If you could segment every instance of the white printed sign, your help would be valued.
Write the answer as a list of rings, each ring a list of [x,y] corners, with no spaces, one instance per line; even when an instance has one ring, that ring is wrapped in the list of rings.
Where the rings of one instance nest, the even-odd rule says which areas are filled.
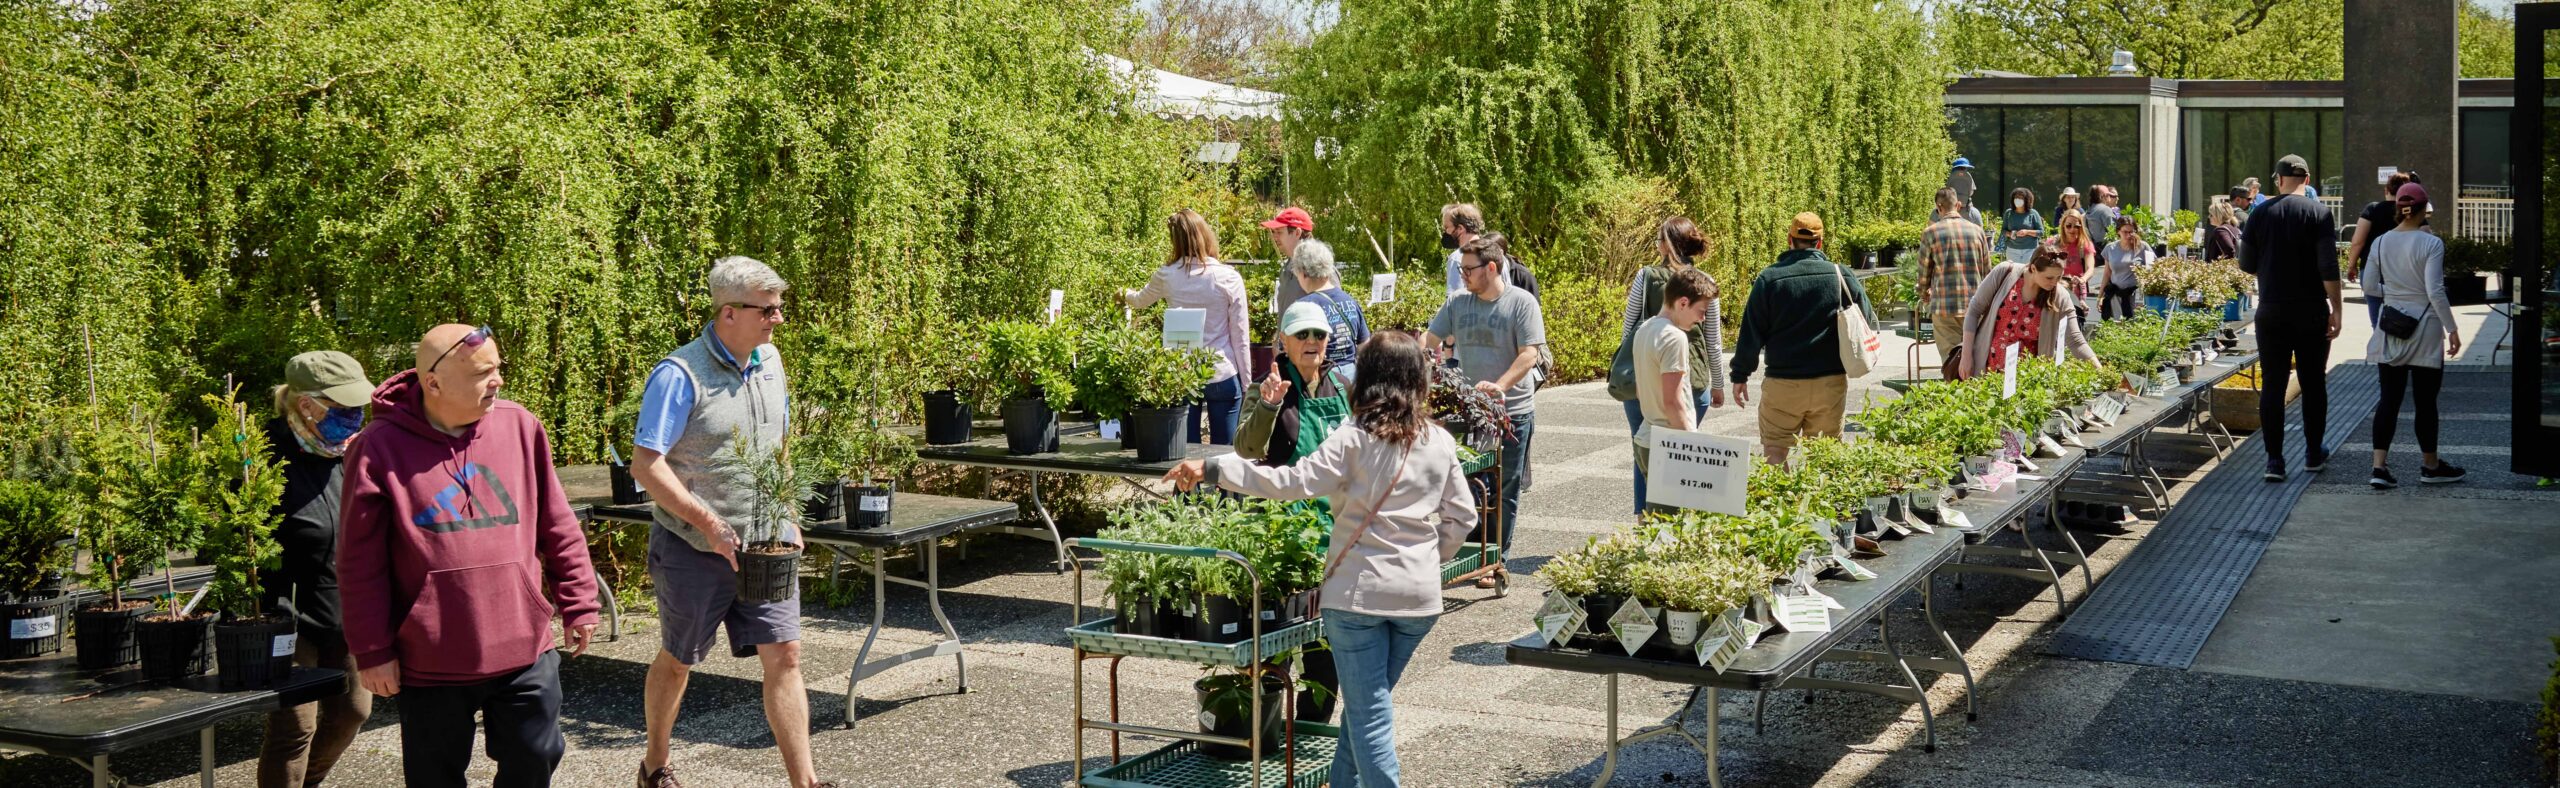
[[[54,636],[58,631],[58,616],[46,615],[34,618],[10,620],[9,625],[9,638],[13,640],[22,640],[42,638]]]
[[[1832,560],[1844,570],[1853,580],[1862,581],[1872,580],[1876,578],[1877,574],[1852,560],[1846,556],[1835,556]]]
[[[1057,289],[1049,290],[1048,304],[1046,310],[1047,322],[1054,323],[1062,316],[1064,291]]]
[[[1368,303],[1373,304],[1386,303],[1395,300],[1395,293],[1397,281],[1397,275],[1392,273],[1373,274]]]
[[[2014,342],[2003,348],[2004,361],[2002,399],[2014,398],[2017,392],[2017,377],[2019,344]]]
[[[1580,602],[1557,591],[1550,590],[1535,618],[1541,637],[1550,644],[1561,644],[1581,629],[1588,616]]]
[[[2395,165],[2382,165],[2377,168],[2377,185],[2388,185],[2390,177],[2399,171]]]
[[[1813,633],[1828,632],[1831,627],[1828,608],[1818,594],[1805,593],[1780,595],[1772,600],[1780,627],[1792,632],[1803,633]]]
[[[1165,311],[1163,333],[1164,344],[1169,347],[1186,348],[1204,346],[1206,310],[1194,308],[1170,308]]]
[[[1630,598],[1612,615],[1609,623],[1611,632],[1628,654],[1633,655],[1654,635],[1658,627],[1651,612],[1646,610],[1638,599]]]
[[[1651,428],[1647,503],[1736,515],[1743,515],[1747,494],[1749,440],[1703,433]]]
[[[1114,419],[1106,419],[1097,421],[1097,437],[1107,440],[1120,438],[1121,421]]]
[[[297,646],[298,636],[293,633],[285,633],[275,637],[271,643],[270,656],[274,658],[288,657],[293,654]]]

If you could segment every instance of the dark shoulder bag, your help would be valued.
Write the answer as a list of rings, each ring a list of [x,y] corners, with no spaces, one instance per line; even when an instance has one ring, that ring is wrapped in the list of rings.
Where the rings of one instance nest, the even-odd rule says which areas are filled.
[[[1638,400],[1640,388],[1636,380],[1633,353],[1634,332],[1628,332],[1622,339],[1610,363],[1607,390],[1612,398],[1622,402]],[[1654,265],[1639,269],[1637,286],[1643,288],[1645,313],[1639,319],[1639,327],[1642,320],[1659,312],[1663,288],[1663,282],[1655,276]]]

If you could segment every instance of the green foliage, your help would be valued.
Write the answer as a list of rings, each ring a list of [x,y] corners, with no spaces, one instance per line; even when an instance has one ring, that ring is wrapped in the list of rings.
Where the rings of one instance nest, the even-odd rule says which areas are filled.
[[[2197,258],[2167,258],[2137,272],[2142,295],[2168,298],[2183,309],[2218,310],[2225,304],[2255,290],[2255,276],[2242,272],[2232,260],[2205,261]]]
[[[282,518],[275,511],[285,490],[283,468],[271,452],[264,430],[251,424],[247,406],[238,401],[236,387],[222,396],[204,395],[204,404],[218,414],[226,414],[214,424],[214,437],[202,442],[203,470],[210,475],[200,489],[210,495],[206,505],[208,519],[198,555],[212,562],[215,570],[207,592],[206,609],[236,621],[261,617],[259,571],[279,568],[282,550],[271,534]]]
[[[1449,296],[1445,286],[1444,264],[1436,260],[1425,266],[1419,264],[1400,271],[1394,300],[1384,303],[1364,303],[1363,312],[1373,333],[1396,330],[1420,331],[1425,329],[1434,315],[1447,303]]]
[[[1727,287],[1726,315],[1738,316],[1745,283],[1783,249],[1783,229],[1794,212],[1816,210],[1835,226],[1921,214],[1952,153],[1940,100],[1949,69],[1916,9],[1901,3],[1797,3],[1774,0],[1558,0],[1536,3],[1449,3],[1436,0],[1366,0],[1342,5],[1339,21],[1297,56],[1278,88],[1288,96],[1293,179],[1327,226],[1354,225],[1374,231],[1390,257],[1428,256],[1422,270],[1402,269],[1408,276],[1438,279],[1436,209],[1449,201],[1474,202],[1485,209],[1490,227],[1508,234],[1544,281],[1569,272],[1624,283],[1663,214],[1685,213],[1718,243],[1704,266]],[[1311,150],[1319,137],[1339,141],[1339,156],[1317,160]],[[1671,198],[1651,196],[1657,179]]]
[[[1204,493],[1177,496],[1160,504],[1132,504],[1109,514],[1114,525],[1097,535],[1105,539],[1229,550],[1245,556],[1262,588],[1266,603],[1318,587],[1322,580],[1330,520],[1310,504],[1234,498]],[[1224,560],[1123,552],[1106,553],[1101,573],[1116,600],[1195,600],[1203,596],[1220,596],[1242,600],[1251,596],[1252,585],[1243,568]]]
[[[68,496],[37,482],[14,478],[0,478],[0,594],[25,598],[49,573],[68,568],[71,556],[70,541],[73,535],[73,506]]]
[[[1541,385],[1557,385],[1604,378],[1620,339],[1628,280],[1606,281],[1582,275],[1562,275],[1542,281],[1540,299],[1554,375]],[[1703,382],[1705,370],[1691,371]]]
[[[206,489],[220,477],[207,467],[208,455],[193,436],[161,435],[159,429],[102,431],[87,436],[87,463],[78,488],[91,502],[91,514],[78,547],[105,560],[92,560],[82,579],[89,587],[108,593],[114,601],[122,602],[121,591],[130,580],[167,568],[171,551],[197,545],[215,516],[206,503],[213,498]]]
[[[2550,663],[2553,674],[2541,692],[2542,705],[2537,714],[2538,720],[2534,735],[2536,752],[2540,759],[2543,772],[2546,777],[2560,775],[2560,658]],[[2560,651],[2560,637],[2555,637],[2551,640],[2556,651]]]
[[[2508,78],[2513,76],[2515,67],[2514,30],[2511,14],[2503,15],[2484,6],[2477,0],[2465,0],[2460,3],[2457,20],[2457,60],[2462,78]]]
[[[791,540],[805,521],[805,504],[817,496],[813,486],[828,477],[805,466],[796,465],[788,455],[787,445],[765,446],[746,433],[735,431],[729,444],[711,457],[714,469],[722,474],[735,474],[746,481],[749,509],[746,522],[728,524],[737,531],[742,547]]]
[[[1006,321],[989,326],[986,337],[989,376],[997,400],[1044,398],[1052,409],[1064,411],[1076,400],[1076,386],[1073,374],[1075,346],[1073,329],[1065,323],[1047,324],[1022,321]]]
[[[2445,244],[2444,272],[2449,275],[2464,274],[2497,273],[2505,270],[2512,261],[2513,247],[2511,243],[2456,236],[2442,238]]]
[[[1129,415],[1134,409],[1174,407],[1197,399],[1199,390],[1215,376],[1216,352],[1203,348],[1173,348],[1163,345],[1158,331],[1133,327],[1084,331],[1079,338],[1073,374],[1077,395],[1099,418],[1116,419]]]
[[[1960,0],[1939,5],[1936,17],[1943,46],[1956,55],[1958,70],[1995,69],[2038,75],[2104,76],[2117,49],[2131,51],[2140,75],[2172,79],[2338,79],[2343,73],[2343,0],[2095,0],[2054,4],[2037,0]]]

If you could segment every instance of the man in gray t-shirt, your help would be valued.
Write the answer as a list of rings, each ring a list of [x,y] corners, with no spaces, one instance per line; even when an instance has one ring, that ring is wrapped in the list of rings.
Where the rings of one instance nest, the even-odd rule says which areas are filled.
[[[1481,236],[1461,246],[1461,275],[1467,292],[1451,297],[1427,325],[1424,345],[1435,353],[1453,344],[1460,371],[1480,390],[1504,398],[1514,432],[1501,446],[1500,472],[1502,510],[1498,542],[1507,550],[1513,535],[1520,493],[1527,485],[1526,462],[1534,426],[1535,369],[1546,341],[1541,308],[1535,296],[1509,284],[1505,269],[1510,263],[1497,239]],[[1479,587],[1493,587],[1492,577],[1479,580]]]

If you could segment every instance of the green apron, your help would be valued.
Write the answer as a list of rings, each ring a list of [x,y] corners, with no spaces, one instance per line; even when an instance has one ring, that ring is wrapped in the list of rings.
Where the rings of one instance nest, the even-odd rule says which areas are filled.
[[[1294,364],[1284,361],[1280,364],[1282,373],[1292,386],[1303,392],[1297,407],[1299,420],[1294,455],[1286,459],[1290,465],[1315,452],[1332,431],[1348,419],[1350,411],[1347,392],[1349,388],[1333,369],[1327,369],[1324,374],[1336,385],[1337,395],[1329,397],[1312,396],[1317,388],[1306,385],[1299,377]],[[1325,516],[1329,526],[1331,518],[1328,500],[1321,498],[1298,502]]]

